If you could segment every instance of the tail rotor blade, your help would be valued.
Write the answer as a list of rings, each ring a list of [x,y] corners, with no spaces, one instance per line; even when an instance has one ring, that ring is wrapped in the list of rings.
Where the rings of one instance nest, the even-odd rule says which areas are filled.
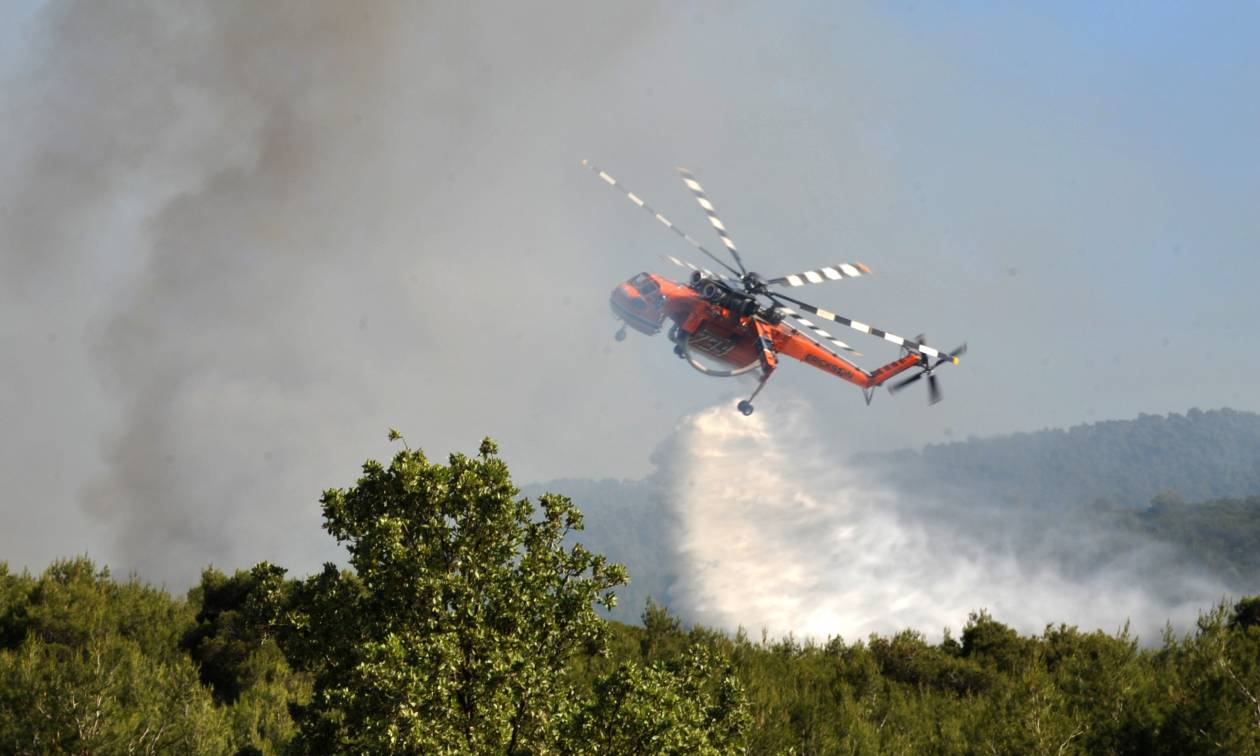
[[[935,375],[932,373],[928,373],[928,382],[929,404],[933,405],[941,401],[943,397]]]
[[[924,376],[925,372],[920,372],[888,386],[888,390],[893,393],[901,390],[907,386],[919,380]]]

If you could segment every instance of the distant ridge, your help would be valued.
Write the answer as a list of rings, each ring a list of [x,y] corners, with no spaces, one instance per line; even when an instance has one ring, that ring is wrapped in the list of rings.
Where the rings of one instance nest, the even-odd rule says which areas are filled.
[[[969,495],[983,495],[996,504],[1039,506],[1073,506],[1103,504],[1114,507],[1143,507],[1161,493],[1190,501],[1237,498],[1260,494],[1260,415],[1229,409],[1203,411],[1191,408],[1186,414],[1142,415],[1132,420],[1105,421],[1062,429],[1040,431],[926,446],[922,451],[909,450],[855,455],[853,461],[880,469],[899,485],[917,487],[930,481],[951,483]]]

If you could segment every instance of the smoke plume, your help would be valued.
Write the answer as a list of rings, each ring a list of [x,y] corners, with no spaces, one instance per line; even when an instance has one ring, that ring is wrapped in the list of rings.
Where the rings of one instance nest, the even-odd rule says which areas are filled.
[[[604,299],[625,266],[605,258],[592,265],[570,222],[541,213],[584,184],[578,147],[560,127],[589,111],[583,96],[653,16],[643,9],[598,11],[575,5],[542,10],[400,3],[101,3],[55,0],[34,15],[21,63],[6,87],[0,275],[6,353],[22,356],[5,367],[0,403],[9,424],[2,460],[12,527],[0,535],[0,560],[32,564],[79,550],[151,580],[186,586],[208,562],[230,569],[267,558],[301,572],[338,553],[319,527],[318,493],[351,482],[363,457],[389,455],[384,430],[396,424],[437,457],[491,435],[522,452],[511,460],[526,474],[552,452],[529,443],[541,418],[600,417],[603,395],[577,396],[531,364],[556,341],[545,327],[579,311],[566,337],[608,344],[613,328]],[[552,439],[584,436],[581,425],[566,422]],[[633,382],[633,372],[619,371],[608,385]]]

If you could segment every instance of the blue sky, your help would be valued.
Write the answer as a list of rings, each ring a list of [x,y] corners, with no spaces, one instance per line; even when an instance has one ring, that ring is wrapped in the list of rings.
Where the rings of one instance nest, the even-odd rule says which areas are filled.
[[[792,11],[750,9],[674,31],[647,58],[690,44],[690,77],[716,90],[713,140],[722,148],[695,159],[732,232],[751,256],[783,239],[858,249],[877,275],[850,288],[811,292],[815,300],[907,334],[923,329],[940,339],[971,339],[970,366],[947,384],[963,398],[931,420],[897,410],[897,427],[918,427],[917,441],[941,440],[944,433],[982,434],[1224,404],[1257,409],[1249,377],[1260,364],[1239,344],[1259,312],[1252,291],[1260,266],[1260,231],[1251,208],[1260,171],[1256,52],[1248,43],[1258,19],[1251,8],[1061,4],[1033,9],[1021,6],[872,4],[860,10],[824,4]],[[713,166],[744,174],[738,188],[711,176]],[[794,171],[810,188],[804,201],[794,195]],[[754,207],[736,206],[751,189],[760,194]],[[779,253],[806,266],[814,256]],[[775,207],[805,201],[808,209]]]

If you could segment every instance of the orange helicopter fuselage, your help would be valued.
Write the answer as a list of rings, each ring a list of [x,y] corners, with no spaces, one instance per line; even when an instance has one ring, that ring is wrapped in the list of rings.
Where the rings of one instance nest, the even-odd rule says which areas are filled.
[[[917,354],[910,353],[870,373],[822,346],[794,328],[749,306],[740,311],[704,296],[695,288],[649,273],[642,273],[619,285],[611,294],[610,304],[615,315],[629,327],[647,335],[658,334],[667,320],[672,321],[680,335],[685,334],[689,348],[702,353],[710,359],[738,370],[760,361],[764,371],[774,370],[774,354],[788,356],[868,390],[880,385],[893,376],[921,364],[923,359]]]

